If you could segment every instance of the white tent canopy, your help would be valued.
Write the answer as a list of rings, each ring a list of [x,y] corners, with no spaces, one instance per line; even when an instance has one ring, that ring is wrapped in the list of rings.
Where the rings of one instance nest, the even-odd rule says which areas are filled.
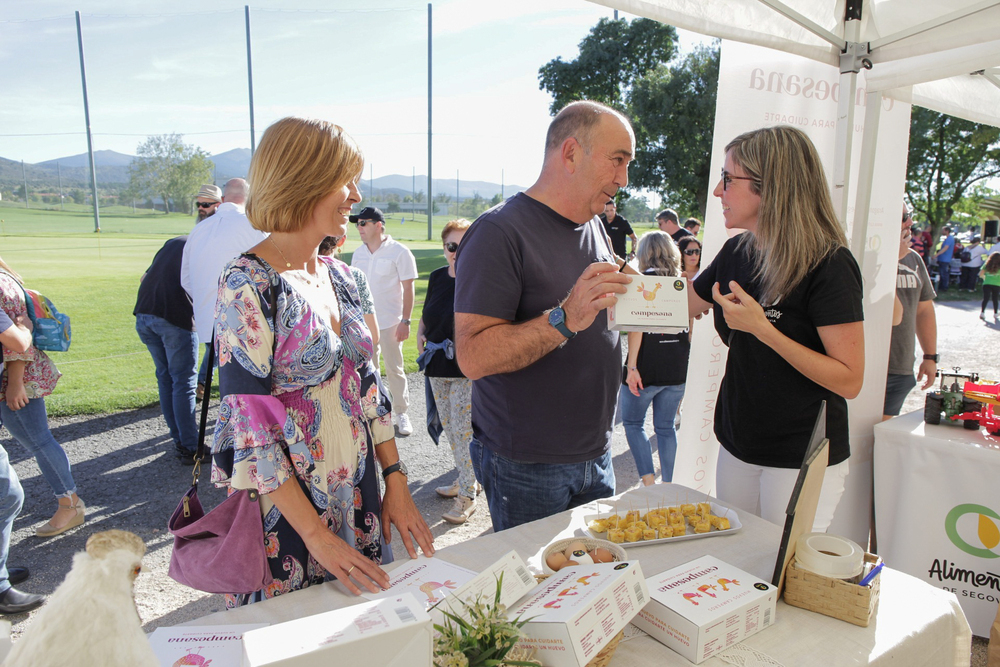
[[[888,96],[970,120],[1000,126],[1000,68],[1000,15],[1000,0],[854,0],[853,5],[862,7],[860,21],[845,21],[845,1],[839,0],[643,0],[589,0],[600,4],[698,33],[773,48],[837,66],[843,52],[849,51],[873,64],[868,79],[870,90],[880,90]],[[849,50],[849,43],[860,45]]]

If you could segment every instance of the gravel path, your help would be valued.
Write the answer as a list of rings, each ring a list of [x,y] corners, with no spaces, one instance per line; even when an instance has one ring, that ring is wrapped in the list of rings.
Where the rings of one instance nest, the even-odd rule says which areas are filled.
[[[85,526],[48,540],[34,537],[34,529],[49,518],[56,504],[33,459],[3,431],[0,442],[7,450],[24,486],[26,497],[22,513],[15,522],[9,564],[30,566],[32,577],[18,588],[31,592],[51,593],[70,569],[72,554],[83,549],[90,533],[113,528],[126,529],[138,534],[147,544],[144,571],[135,584],[138,607],[146,631],[187,621],[224,608],[222,598],[191,590],[166,577],[171,541],[164,523],[191,482],[191,468],[181,465],[172,455],[172,444],[157,406],[118,414],[51,419],[53,436],[65,447],[88,512]],[[473,518],[463,526],[452,526],[439,518],[453,501],[437,497],[433,488],[451,483],[455,478],[451,452],[445,439],[436,447],[419,423],[424,407],[421,375],[410,376],[411,415],[417,427],[413,436],[398,439],[399,448],[410,469],[411,488],[418,506],[430,523],[439,548],[492,531],[485,500],[481,498]],[[999,325],[978,320],[978,302],[938,303],[939,348],[944,366],[977,371],[985,378],[1000,378]],[[619,494],[638,484],[638,476],[621,427],[615,430],[613,454]],[[222,492],[211,487],[206,474],[198,488],[205,507],[213,507],[224,498]],[[16,639],[30,621],[30,615],[9,616]],[[923,408],[923,392],[913,391],[906,402],[904,412]],[[405,554],[397,534],[391,540],[398,557]]]

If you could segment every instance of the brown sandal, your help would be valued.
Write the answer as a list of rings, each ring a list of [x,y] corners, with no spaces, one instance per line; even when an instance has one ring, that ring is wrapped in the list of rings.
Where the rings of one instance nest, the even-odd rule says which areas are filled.
[[[85,514],[86,508],[84,502],[78,497],[75,504],[65,505],[60,504],[60,509],[66,508],[75,510],[75,515],[69,522],[58,528],[52,525],[51,519],[43,525],[37,528],[35,534],[38,537],[49,537],[58,535],[78,526],[82,525],[85,521]]]

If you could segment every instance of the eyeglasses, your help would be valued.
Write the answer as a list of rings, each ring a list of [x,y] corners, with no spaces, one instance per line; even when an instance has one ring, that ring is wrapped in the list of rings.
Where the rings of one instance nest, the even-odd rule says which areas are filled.
[[[702,251],[698,248],[691,248],[683,251],[685,255],[689,256],[700,255]]]
[[[724,169],[723,168],[721,173],[724,192],[728,189],[728,185],[731,184],[732,180],[743,180],[756,181],[757,179],[750,177],[743,177],[735,176],[731,174]]]
[[[459,243],[453,242],[444,243],[444,249],[451,253],[455,253],[459,247]]]
[[[196,202],[196,206],[200,208],[204,208],[206,209],[219,204],[216,202]]]
[[[362,228],[369,224],[373,225],[377,224],[378,221],[372,220],[359,220],[356,224],[357,226]]]
[[[902,219],[902,223],[904,223],[912,219],[911,213],[907,211],[903,213]]]

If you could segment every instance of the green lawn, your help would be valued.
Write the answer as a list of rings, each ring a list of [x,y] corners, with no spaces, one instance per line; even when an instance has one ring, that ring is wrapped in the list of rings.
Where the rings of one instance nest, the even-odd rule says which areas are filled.
[[[47,295],[59,309],[72,317],[73,340],[70,352],[50,354],[64,375],[46,404],[51,415],[107,412],[154,404],[158,401],[152,359],[135,333],[132,311],[140,277],[166,239],[191,231],[194,219],[187,215],[139,212],[133,216],[131,208],[115,207],[101,212],[101,234],[94,233],[92,212],[81,207],[63,212],[28,209],[0,202],[0,256],[25,279],[28,286]],[[388,231],[393,237],[407,242],[417,260],[419,275],[411,338],[403,345],[407,372],[416,371],[416,323],[419,319],[429,273],[445,263],[438,238],[447,218],[435,216],[434,241],[426,242],[426,218],[400,226],[398,215],[389,218]],[[352,251],[361,243],[352,228],[346,248]],[[351,251],[340,257],[350,263]]]

